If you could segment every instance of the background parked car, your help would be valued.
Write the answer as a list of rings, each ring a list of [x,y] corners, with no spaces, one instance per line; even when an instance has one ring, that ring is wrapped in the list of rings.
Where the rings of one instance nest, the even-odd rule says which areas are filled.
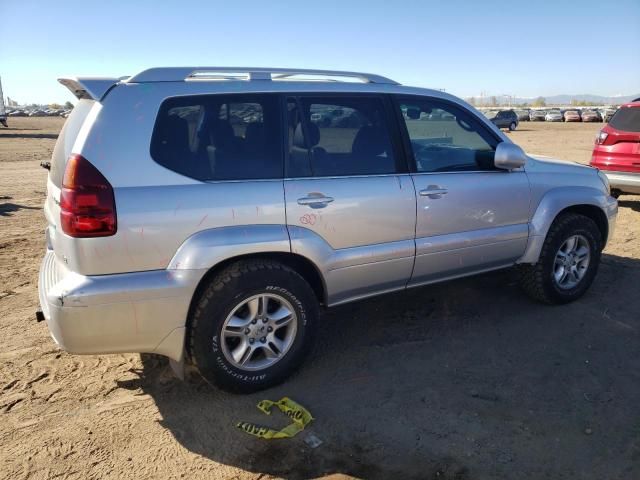
[[[487,117],[499,128],[507,128],[511,131],[515,131],[519,123],[518,115],[512,110],[501,110],[494,113],[496,114],[491,116],[487,115]]]
[[[545,119],[546,111],[542,110],[531,110],[530,113],[530,121],[545,121]]]
[[[609,122],[614,114],[615,114],[617,110],[613,108],[607,108],[602,111],[601,117],[602,115],[602,121],[605,122]]]
[[[563,116],[561,111],[559,110],[551,110],[546,113],[545,117],[545,121],[550,122],[562,122],[563,120]]]
[[[600,115],[597,111],[593,110],[585,110],[581,112],[582,121],[585,122],[598,122],[602,121],[602,119]]]
[[[581,115],[579,111],[577,110],[568,110],[566,111],[565,111],[563,116],[565,122],[578,122],[582,121]]]
[[[608,125],[605,125],[596,137],[595,146],[592,154],[591,165],[603,171],[608,176],[613,196],[617,197],[621,194],[640,194],[640,101],[622,105],[612,117]]]
[[[530,119],[530,110],[528,109],[521,109],[515,111],[517,115],[519,121],[529,121]]]

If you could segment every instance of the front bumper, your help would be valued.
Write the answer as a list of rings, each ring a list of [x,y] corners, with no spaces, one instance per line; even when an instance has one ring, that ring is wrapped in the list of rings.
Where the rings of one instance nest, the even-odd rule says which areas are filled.
[[[163,270],[107,275],[83,276],[69,270],[55,255],[53,251],[48,250],[42,263],[39,278],[39,290],[40,304],[52,337],[61,348],[71,353],[84,354],[128,353],[144,352],[162,354],[178,362],[183,357],[185,325],[189,307],[195,289],[204,272],[197,270]]]
[[[601,170],[608,178],[611,188],[622,192],[623,193],[640,195],[640,174],[616,171],[611,171]]]

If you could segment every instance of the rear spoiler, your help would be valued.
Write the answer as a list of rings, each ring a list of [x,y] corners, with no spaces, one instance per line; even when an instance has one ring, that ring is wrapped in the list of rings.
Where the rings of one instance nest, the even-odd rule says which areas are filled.
[[[118,84],[121,80],[128,77],[115,78],[109,77],[70,77],[66,78],[59,78],[58,81],[67,88],[79,99],[90,99],[98,101],[102,100],[111,88]]]

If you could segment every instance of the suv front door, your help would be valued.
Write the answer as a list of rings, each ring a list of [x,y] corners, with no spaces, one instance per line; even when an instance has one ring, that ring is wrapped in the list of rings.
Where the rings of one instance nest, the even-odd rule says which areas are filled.
[[[332,304],[405,287],[411,275],[415,251],[414,241],[416,208],[415,192],[403,157],[400,153],[400,142],[396,122],[388,121],[394,113],[387,97],[366,95],[302,95],[286,99],[288,141],[286,169],[284,182],[287,222],[293,252],[304,255],[319,266],[326,281],[327,303]]]
[[[523,169],[508,171],[496,169],[493,162],[496,147],[500,140],[469,111],[450,102],[428,97],[409,96],[397,98],[397,114],[403,118],[403,134],[406,150],[410,156],[410,166],[417,195],[416,260],[410,285],[417,285],[511,265],[525,252],[528,236],[529,188],[527,176]]]

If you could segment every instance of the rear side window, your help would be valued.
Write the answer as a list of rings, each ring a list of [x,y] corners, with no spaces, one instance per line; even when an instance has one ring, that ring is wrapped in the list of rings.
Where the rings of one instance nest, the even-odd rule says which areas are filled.
[[[640,107],[622,107],[617,111],[609,121],[609,125],[614,128],[619,130],[631,132],[640,132]]]
[[[289,136],[289,159],[287,176],[292,177],[312,177],[387,174],[396,173],[396,160],[386,119],[386,111],[382,98],[376,97],[303,97],[289,99],[287,103]]]
[[[151,156],[156,162],[173,171],[201,181],[272,179],[283,178],[283,162],[279,102],[277,96],[260,94],[239,95],[214,95],[177,97],[166,100],[160,108],[151,142]]]

